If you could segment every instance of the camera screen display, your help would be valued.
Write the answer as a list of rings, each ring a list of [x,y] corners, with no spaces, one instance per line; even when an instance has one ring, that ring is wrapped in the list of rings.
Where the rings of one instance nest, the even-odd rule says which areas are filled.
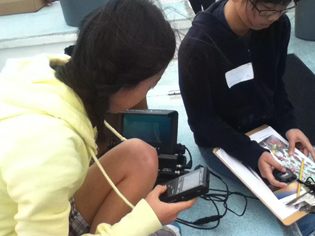
[[[143,140],[148,143],[153,144],[163,144],[171,142],[171,118],[168,116],[161,116],[143,115],[129,114],[125,114],[123,120],[123,134],[127,139],[132,138],[138,138]]]
[[[184,178],[182,187],[182,191],[186,191],[187,190],[195,187],[199,185],[200,176],[199,178],[200,172],[198,171],[194,171],[190,173],[185,175]]]

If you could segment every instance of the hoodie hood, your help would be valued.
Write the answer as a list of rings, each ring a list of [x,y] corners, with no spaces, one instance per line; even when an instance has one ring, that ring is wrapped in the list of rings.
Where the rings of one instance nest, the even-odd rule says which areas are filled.
[[[30,113],[37,113],[52,116],[65,121],[70,124],[74,131],[80,135],[86,144],[91,155],[96,154],[95,135],[96,133],[86,114],[83,104],[79,97],[75,94],[73,90],[55,77],[55,70],[52,69],[52,66],[63,65],[71,58],[66,55],[46,55],[42,54],[31,58],[15,59],[9,59],[0,75],[0,121]]]
[[[214,3],[208,8],[204,11],[199,12],[195,17],[192,23],[193,27],[201,29],[207,31],[205,32],[212,31],[213,31],[220,35],[228,33],[232,35],[237,36],[230,28],[227,22],[223,23],[222,20],[218,19],[215,13],[214,13],[218,8],[223,7],[224,7],[227,1],[225,0],[221,0]]]

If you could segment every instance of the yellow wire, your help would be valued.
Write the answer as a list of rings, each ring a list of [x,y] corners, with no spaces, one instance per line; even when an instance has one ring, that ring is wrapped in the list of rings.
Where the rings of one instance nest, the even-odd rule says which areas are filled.
[[[96,156],[95,156],[93,152],[92,153],[92,157],[102,173],[108,182],[120,198],[132,209],[134,208],[134,205],[127,200],[115,185],[107,174],[103,167],[100,163]],[[128,140],[121,135],[111,126],[104,120],[104,123],[108,129],[109,128],[121,141],[123,141]]]
[[[109,129],[122,141],[126,141],[127,139],[117,132],[112,126],[108,124],[106,120],[104,120],[104,122],[105,126]]]
[[[95,162],[103,174],[104,176],[112,187],[117,194],[127,205],[131,207],[132,210],[134,207],[134,205],[127,200],[117,188],[105,171],[104,169],[95,155],[93,154],[92,156]]]

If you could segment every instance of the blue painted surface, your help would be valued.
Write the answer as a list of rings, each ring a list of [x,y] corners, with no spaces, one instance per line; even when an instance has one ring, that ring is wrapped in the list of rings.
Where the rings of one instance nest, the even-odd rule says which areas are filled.
[[[52,6],[44,8],[34,13],[28,13],[6,16],[0,16],[0,41],[48,35],[75,33],[78,28],[67,26],[64,20],[59,2],[55,2]],[[260,236],[275,236],[283,234],[275,217],[261,202],[249,199],[247,211],[243,217],[238,217],[229,212],[222,220],[219,227],[214,230],[208,231],[200,231],[182,226],[183,235],[190,236],[201,235],[220,235],[228,236],[232,235],[241,236],[247,236],[251,235]],[[205,165],[197,147],[194,142],[192,133],[189,128],[187,123],[187,119],[182,100],[180,96],[168,96],[168,92],[172,90],[178,90],[177,60],[175,58],[170,64],[157,86],[148,93],[148,104],[150,108],[169,109],[173,109],[179,111],[178,142],[187,146],[192,153],[194,166],[201,164]],[[315,42],[297,39],[294,35],[294,13],[289,15],[292,25],[292,34],[289,47],[289,53],[295,53],[315,74]],[[161,5],[165,11],[166,19],[179,21],[183,19],[191,18],[187,13],[188,2],[180,1],[173,1],[168,3],[164,0],[165,4]],[[214,208],[210,203],[199,200],[193,208],[180,214],[180,217],[189,220],[193,220],[210,215],[215,214]],[[240,191],[245,194],[252,195],[250,191],[244,186],[236,183],[228,179],[225,179],[231,191]],[[234,197],[229,200],[229,206],[233,209],[240,211],[244,200]],[[215,188],[222,189],[223,185],[215,178],[211,178],[210,187]],[[50,45],[46,45],[48,51]]]
[[[43,8],[36,12],[17,14],[10,15],[4,16],[0,16],[0,41],[8,40],[41,36],[46,35],[64,34],[73,33],[77,32],[77,28],[66,25],[61,9],[60,2],[56,2]]]

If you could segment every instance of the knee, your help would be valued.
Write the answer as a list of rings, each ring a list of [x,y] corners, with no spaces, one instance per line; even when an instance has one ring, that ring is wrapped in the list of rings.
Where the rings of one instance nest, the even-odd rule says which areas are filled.
[[[132,139],[125,141],[126,143],[126,147],[128,150],[128,154],[129,158],[133,158],[132,159],[133,164],[137,171],[141,171],[142,173],[146,172],[150,174],[155,176],[157,175],[158,167],[158,157],[156,149],[150,145],[139,139]]]

